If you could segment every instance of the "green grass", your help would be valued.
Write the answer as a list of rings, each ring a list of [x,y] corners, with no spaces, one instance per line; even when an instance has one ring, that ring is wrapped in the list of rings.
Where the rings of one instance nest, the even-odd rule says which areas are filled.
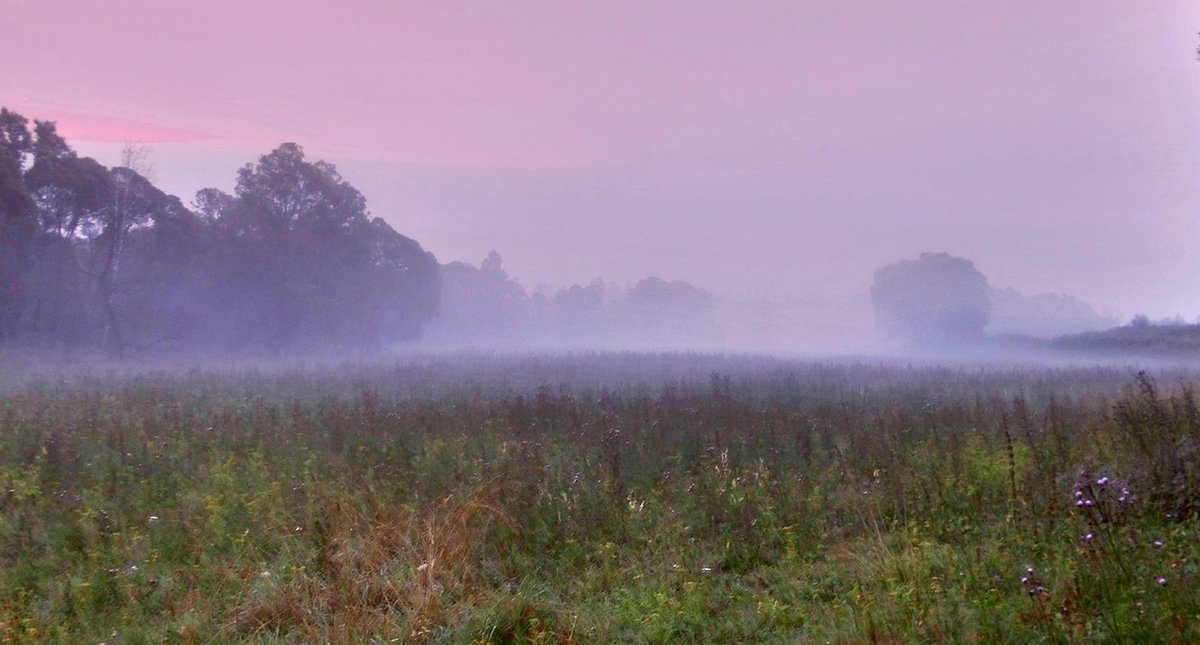
[[[1036,643],[1200,642],[1200,415],[1186,387],[1197,375],[1182,371],[1156,375],[1163,386],[1127,371],[821,365],[717,357],[603,355],[554,358],[424,359],[390,365],[246,372],[194,371],[49,378],[0,394],[0,642],[595,642]]]

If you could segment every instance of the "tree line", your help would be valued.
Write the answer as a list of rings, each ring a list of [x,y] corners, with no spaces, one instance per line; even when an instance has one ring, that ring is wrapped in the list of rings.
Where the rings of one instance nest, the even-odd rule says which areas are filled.
[[[301,146],[288,142],[239,170],[233,195],[211,188],[199,191],[191,208],[157,188],[146,176],[136,149],[128,148],[119,166],[109,168],[72,150],[51,121],[30,120],[0,107],[0,343],[65,349],[99,349],[113,355],[162,344],[206,350],[279,352],[302,347],[358,348],[414,338],[437,312],[440,286],[439,266],[433,255],[368,211],[364,197],[328,163],[307,161]]]
[[[708,292],[682,280],[669,281],[652,276],[622,287],[598,277],[589,284],[556,288],[542,285],[529,292],[506,272],[500,255],[493,251],[477,265],[454,261],[442,266],[441,302],[438,317],[430,324],[426,338],[431,347],[481,347],[511,349],[569,349],[651,350],[716,347],[723,341],[716,316],[717,299]]]

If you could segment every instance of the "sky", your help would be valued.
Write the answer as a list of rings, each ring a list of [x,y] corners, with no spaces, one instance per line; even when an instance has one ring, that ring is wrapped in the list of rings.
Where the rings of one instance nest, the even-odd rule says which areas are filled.
[[[968,257],[997,286],[1074,295],[1119,315],[1200,317],[1200,4],[1192,0],[906,0],[508,2],[71,0],[0,0],[5,47],[0,62],[0,103],[29,117],[54,120],[76,150],[113,165],[126,141],[148,144],[157,184],[189,203],[200,187],[232,189],[237,168],[288,140],[302,144],[310,158],[330,161],[367,197],[370,210],[445,261],[478,261],[494,248],[525,287],[589,282],[599,275],[620,285],[650,275],[690,281],[722,296],[781,300],[854,298],[866,292],[876,267],[930,250]]]

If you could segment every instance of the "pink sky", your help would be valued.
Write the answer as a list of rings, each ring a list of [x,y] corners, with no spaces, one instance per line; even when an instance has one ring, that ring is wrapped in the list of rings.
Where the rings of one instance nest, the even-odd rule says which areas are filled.
[[[1200,5],[1192,0],[1113,0],[705,2],[243,2],[0,0],[6,44],[0,67],[0,103],[32,117],[55,119],[78,150],[112,163],[123,140],[151,141],[159,183],[188,201],[198,187],[231,187],[236,168],[283,141],[301,142],[313,157],[331,160],[366,195],[372,210],[446,260],[477,260],[495,247],[526,286],[588,281],[599,274],[619,283],[650,274],[688,279],[720,293],[778,297],[861,293],[876,266],[926,250],[943,250],[971,258],[996,284],[1034,291],[1068,292],[1127,314],[1200,316],[1200,64],[1195,61]]]

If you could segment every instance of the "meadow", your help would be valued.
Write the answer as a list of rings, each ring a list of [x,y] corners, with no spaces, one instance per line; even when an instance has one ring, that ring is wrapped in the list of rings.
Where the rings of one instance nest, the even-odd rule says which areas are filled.
[[[0,394],[0,642],[98,643],[349,642],[508,643],[688,642],[951,643],[1200,642],[1200,410],[1193,388],[1200,373],[1180,368],[913,365],[856,361],[820,363],[736,356],[580,354],[559,356],[412,356],[371,364],[54,372],[8,381]]]

